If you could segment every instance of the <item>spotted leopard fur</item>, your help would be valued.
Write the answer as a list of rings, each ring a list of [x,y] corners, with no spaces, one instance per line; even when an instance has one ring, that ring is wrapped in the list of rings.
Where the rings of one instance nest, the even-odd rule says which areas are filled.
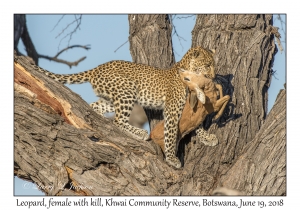
[[[100,99],[96,102],[90,104],[93,109],[101,114],[108,112],[115,112],[114,124],[126,133],[138,139],[147,140],[149,136],[146,130],[141,129],[134,127],[128,123],[130,114],[135,102],[146,108],[163,110],[165,122],[164,132],[165,136],[165,153],[167,163],[177,168],[181,168],[181,163],[176,156],[176,144],[178,128],[178,124],[186,99],[186,89],[179,76],[178,69],[181,68],[198,73],[200,72],[210,79],[215,77],[214,67],[215,66],[212,52],[201,47],[193,47],[185,54],[181,60],[168,69],[161,69],[141,64],[119,60],[107,62],[87,71],[75,74],[55,74],[38,67],[39,71],[44,73],[55,80],[64,83],[72,84],[79,83],[90,82],[95,93]]]

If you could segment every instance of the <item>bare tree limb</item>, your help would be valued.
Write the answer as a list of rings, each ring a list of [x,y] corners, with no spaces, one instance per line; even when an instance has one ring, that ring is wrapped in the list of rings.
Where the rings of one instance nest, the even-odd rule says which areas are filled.
[[[65,27],[55,38],[57,38],[65,32],[65,29],[66,31],[69,27],[70,26],[74,23],[77,22],[77,24],[78,24],[77,19],[75,14],[75,20],[74,20]],[[79,26],[80,25],[77,25],[75,29],[73,31],[77,29]],[[82,16],[81,14],[79,17],[80,21],[82,17]]]
[[[116,53],[116,51],[126,44],[128,41],[128,40],[125,42],[117,48],[114,52]]]
[[[80,16],[78,18],[77,15],[73,15],[75,16],[75,19],[64,28],[55,38],[57,38],[61,36],[68,28],[76,22],[77,23],[75,28],[71,32],[67,34],[60,40],[58,48],[59,48],[60,45],[63,40],[69,36],[68,45],[69,46],[71,40],[73,35],[77,30],[78,29],[80,29],[81,19],[82,21],[82,15],[78,15]],[[56,26],[58,24],[57,22]],[[62,18],[59,20],[60,21]]]
[[[175,18],[180,19],[186,19],[192,17],[196,18],[194,17],[196,17],[195,13],[194,15],[190,15],[178,17]]]
[[[38,57],[41,58],[47,59],[51,61],[56,61],[54,62],[62,63],[67,65],[71,68],[72,66],[76,66],[82,61],[86,59],[86,56],[85,56],[81,58],[76,61],[72,62],[66,61],[58,58],[59,55],[65,51],[69,49],[77,47],[82,48],[87,50],[92,49],[88,46],[90,45],[71,45],[73,46],[69,46],[59,52],[53,57],[48,56],[44,55],[38,54]]]
[[[73,67],[71,66],[76,66],[82,61],[86,59],[86,56],[83,57],[77,60],[78,61],[71,62],[61,59],[57,58],[58,56],[59,55],[64,51],[71,48],[76,47],[81,47],[88,50],[89,49],[90,49],[89,47],[85,46],[78,45],[74,45],[69,47],[68,47],[63,50],[55,55],[56,56],[52,57],[45,55],[37,54],[38,59],[39,58],[43,58],[48,60],[53,61],[60,63],[66,64],[67,65],[71,68]],[[36,60],[33,59],[29,56],[28,57],[32,59],[32,61],[36,64],[37,63]],[[22,53],[18,52],[18,55],[23,55]]]
[[[52,32],[60,22],[64,17],[66,15],[62,15],[62,16],[58,21],[51,31],[49,32]]]
[[[21,33],[21,37],[22,41],[25,46],[27,54],[27,55],[33,59],[36,65],[38,65],[38,54],[32,41],[27,28],[26,20],[26,16],[24,15],[19,15],[22,19]],[[17,14],[17,16],[14,17],[17,18],[18,16]],[[17,43],[16,41],[15,39],[15,43]],[[17,47],[16,45],[15,47]]]
[[[269,30],[271,34],[274,34],[276,41],[281,52],[283,51],[283,47],[280,40],[281,36],[279,32],[278,31],[279,28],[277,27],[271,26]]]
[[[275,35],[276,41],[280,50],[281,54],[283,52],[283,48],[281,42],[280,38],[281,38],[280,34],[278,30],[280,29],[276,27],[273,28],[275,29],[271,30],[271,34],[272,33]],[[276,19],[274,21],[275,23],[275,21],[277,18],[280,22],[281,26],[280,30],[282,30],[285,35],[286,33],[284,29],[284,26],[283,26],[285,23],[282,19],[280,14],[278,14]],[[285,43],[285,39],[284,41],[281,41],[284,43]]]
[[[51,57],[43,55],[39,55],[40,58],[44,58],[50,60],[50,61],[54,61],[60,63],[66,64],[67,65],[71,68],[72,66],[76,66],[82,61],[86,59],[86,56],[83,57],[78,60],[73,62],[69,62],[61,59],[59,59],[56,57]]]
[[[91,49],[90,46],[91,45],[71,45],[73,46],[69,46],[65,48],[59,52],[53,57],[57,58],[62,52],[69,50],[68,49],[76,48],[74,47],[82,48],[87,50]]]
[[[24,14],[15,14],[14,17],[14,51],[15,49],[18,53],[18,47],[17,49],[19,41],[23,33],[24,28],[26,24],[26,18]]]
[[[281,30],[285,33],[286,33],[284,29],[284,26],[282,26],[286,23],[281,19],[280,13],[279,15],[278,13],[277,18],[280,22],[281,26]]]
[[[176,15],[173,16],[175,17],[171,17],[170,20],[172,27],[173,31],[172,36],[176,35],[180,44],[182,48],[183,51],[184,48],[181,42],[181,39],[185,41],[186,41],[183,37],[179,35],[176,29],[176,27],[173,22],[174,18],[175,20]],[[174,50],[177,55],[178,53]],[[170,16],[172,16],[171,14]]]
[[[15,20],[15,36],[14,40],[15,46],[14,46],[19,55],[23,54],[18,51],[17,46],[19,39],[21,38],[25,46],[27,54],[33,61],[37,66],[38,64],[38,59],[41,58],[47,59],[51,61],[55,61],[59,63],[62,63],[67,65],[71,68],[72,66],[76,66],[87,57],[85,56],[83,57],[77,60],[78,61],[71,62],[64,60],[58,58],[59,55],[65,51],[76,47],[81,48],[88,50],[91,49],[89,45],[75,45],[69,46],[65,48],[60,51],[54,56],[53,57],[45,55],[42,55],[37,52],[27,29],[26,20],[26,16],[24,15],[16,15],[14,16]],[[62,16],[56,25],[52,30],[53,30],[62,19],[65,16]],[[80,21],[76,23],[80,24]],[[67,26],[64,30],[68,27],[70,26]],[[80,20],[81,22],[81,18],[80,16]],[[79,27],[78,24],[77,27]]]

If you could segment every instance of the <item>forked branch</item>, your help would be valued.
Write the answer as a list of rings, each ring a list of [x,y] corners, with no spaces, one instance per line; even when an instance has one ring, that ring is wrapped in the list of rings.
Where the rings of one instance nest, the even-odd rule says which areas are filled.
[[[39,59],[40,58],[44,58],[47,59],[51,61],[55,61],[59,63],[63,63],[67,65],[71,68],[72,66],[76,66],[82,61],[86,59],[86,56],[83,57],[77,60],[78,61],[71,62],[64,60],[58,58],[59,55],[65,51],[67,51],[69,49],[76,47],[82,48],[88,50],[92,48],[88,47],[91,45],[71,45],[73,46],[69,46],[64,49],[60,51],[54,56],[52,57],[44,55],[38,54]]]

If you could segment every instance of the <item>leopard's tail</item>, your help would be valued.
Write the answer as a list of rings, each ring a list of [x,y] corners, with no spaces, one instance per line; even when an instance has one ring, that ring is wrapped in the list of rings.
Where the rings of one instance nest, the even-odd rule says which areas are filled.
[[[40,67],[36,66],[36,68],[38,71],[43,73],[49,77],[55,80],[64,84],[79,84],[87,82],[89,82],[90,79],[88,71],[72,74],[56,74],[48,71]]]

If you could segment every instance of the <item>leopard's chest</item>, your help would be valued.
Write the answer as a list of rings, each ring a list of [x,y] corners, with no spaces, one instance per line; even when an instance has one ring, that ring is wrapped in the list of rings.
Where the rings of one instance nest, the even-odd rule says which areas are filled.
[[[165,108],[166,102],[169,104],[167,101],[173,101],[173,103],[176,103],[176,101],[181,101],[181,99],[185,97],[185,87],[183,86],[178,86],[177,84],[173,84],[171,85],[166,85],[163,87],[159,87],[155,85],[145,88],[138,88],[137,97],[137,103],[146,108],[153,109],[163,110]]]

